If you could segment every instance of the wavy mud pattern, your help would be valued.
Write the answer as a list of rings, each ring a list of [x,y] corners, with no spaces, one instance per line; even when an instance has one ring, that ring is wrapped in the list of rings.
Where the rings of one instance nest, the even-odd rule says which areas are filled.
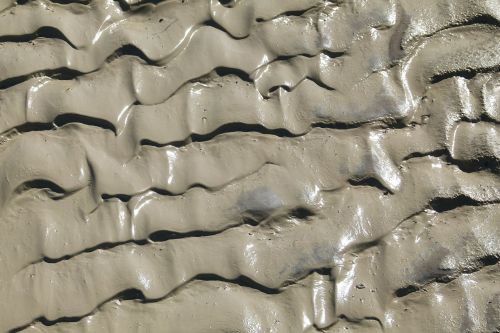
[[[493,0],[0,0],[0,332],[247,332],[251,333],[340,332],[500,332],[500,2]]]

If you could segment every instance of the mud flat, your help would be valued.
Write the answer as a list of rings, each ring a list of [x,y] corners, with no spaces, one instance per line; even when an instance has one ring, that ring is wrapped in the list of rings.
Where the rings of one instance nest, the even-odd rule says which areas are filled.
[[[0,0],[0,332],[286,332],[444,332],[500,332],[500,3],[484,0],[338,0],[89,0]]]

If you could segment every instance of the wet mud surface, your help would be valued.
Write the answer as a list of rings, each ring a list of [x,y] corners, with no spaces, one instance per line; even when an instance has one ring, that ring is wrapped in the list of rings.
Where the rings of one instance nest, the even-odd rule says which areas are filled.
[[[396,332],[500,332],[500,3],[496,0],[143,0],[0,0],[0,332],[277,332]]]

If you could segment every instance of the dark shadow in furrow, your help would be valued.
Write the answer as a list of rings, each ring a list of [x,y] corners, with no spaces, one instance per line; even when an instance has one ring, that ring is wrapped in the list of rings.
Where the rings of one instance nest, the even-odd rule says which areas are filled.
[[[460,23],[459,26],[474,25],[489,25],[497,27],[500,27],[500,21],[496,18],[493,16],[489,14],[481,14],[464,23]]]
[[[248,37],[248,35],[241,37],[237,37],[232,35],[228,30],[223,27],[213,19],[208,19],[210,20],[205,21],[200,25],[203,26],[209,26],[213,28],[224,32],[229,35],[232,39],[236,40],[240,40],[244,39]]]
[[[330,123],[323,122],[315,122],[311,124],[311,128],[319,128],[337,130],[346,130],[359,128],[365,126],[365,125],[374,126],[377,124],[373,123],[351,123],[329,122]]]
[[[457,165],[463,172],[471,173],[481,171],[487,171],[492,172],[496,174],[500,171],[500,161],[492,157],[483,157],[478,160],[470,161],[459,161],[453,160],[450,156],[449,163]]]
[[[123,291],[117,294],[98,305],[92,312],[86,314],[81,316],[67,317],[61,317],[54,320],[49,320],[44,317],[37,318],[32,322],[28,324],[9,330],[8,333],[16,333],[24,330],[30,326],[36,323],[41,323],[45,326],[52,326],[61,323],[75,323],[80,321],[85,318],[95,314],[102,305],[113,300],[130,300],[145,301],[146,299],[142,291],[132,288]]]
[[[65,67],[44,70],[28,74],[15,77],[11,77],[0,81],[0,90],[4,90],[19,84],[34,77],[48,77],[55,80],[73,80],[81,76],[90,74],[99,71],[100,67],[88,72],[83,72]],[[154,66],[155,62],[147,57],[139,48],[131,44],[126,44],[118,49],[105,60],[109,63],[118,58],[124,56],[134,56],[140,59],[147,64]]]
[[[45,26],[40,28],[32,34],[18,35],[6,35],[0,36],[0,43],[23,43],[32,41],[38,38],[58,39],[64,41],[74,49],[78,49],[61,31],[56,28],[49,26]]]
[[[318,86],[328,91],[334,91],[335,89],[328,86],[318,79],[307,76],[301,80],[293,87],[291,87],[287,85],[280,85],[272,86],[268,91],[269,95],[276,91],[280,88],[284,89],[287,93],[292,91],[298,86],[306,79],[313,82]],[[265,99],[267,99],[272,98],[272,94],[271,96],[261,96]]]
[[[106,60],[106,62],[109,63],[118,58],[125,56],[134,56],[141,59],[143,61],[149,65],[153,66],[157,63],[145,55],[145,53],[136,46],[132,44],[126,44],[115,50]]]
[[[43,179],[35,179],[23,183],[17,188],[16,192],[22,192],[31,189],[47,189],[51,191],[52,192],[60,194],[65,194],[66,192],[65,190],[58,185],[51,181]]]
[[[491,117],[491,116],[485,113],[482,113],[479,118],[478,120],[467,120],[473,123],[483,122],[492,123],[496,125],[500,125],[500,121]]]
[[[60,200],[68,196],[73,194],[79,190],[66,191],[57,184],[49,180],[43,179],[36,179],[27,181],[18,186],[13,192],[14,193],[19,194],[31,190],[35,189],[44,190],[48,195],[51,199],[55,201]]]
[[[276,16],[269,19],[264,20],[263,18],[258,17],[254,20],[257,22],[267,22],[282,17],[292,17],[290,16],[297,17],[301,17],[308,12],[320,6],[322,2],[317,2],[319,3],[315,6],[314,6],[301,10],[292,11],[288,11],[281,13]],[[221,2],[221,0],[218,1]]]
[[[75,257],[83,254],[88,253],[94,252],[98,250],[109,250],[118,246],[129,244],[133,244],[141,246],[150,243],[146,240],[129,240],[129,241],[110,243],[111,242],[102,243],[74,254],[68,255],[61,257],[55,258],[43,257],[42,261],[37,262],[29,264],[31,265],[42,262],[53,264],[63,261],[69,260]]]
[[[444,198],[440,197],[434,198],[429,202],[429,207],[435,211],[440,213],[456,209],[463,206],[482,206],[486,203],[477,201],[465,195],[460,195],[453,198]]]
[[[231,133],[257,133],[265,135],[271,135],[283,138],[297,138],[305,135],[309,133],[309,131],[298,134],[294,134],[283,128],[269,129],[260,124],[251,124],[235,122],[222,125],[213,132],[206,134],[192,134],[184,140],[160,143],[147,139],[142,139],[139,145],[159,147],[172,146],[179,148],[195,142],[207,142],[221,135]],[[337,130],[343,130],[356,129],[364,126],[388,128],[387,124],[380,123],[324,123],[316,122],[311,124],[311,129],[318,128]],[[390,128],[403,128],[407,125],[397,123],[396,127],[389,127]],[[422,154],[422,156],[426,156],[428,154]]]
[[[93,252],[99,250],[108,250],[126,244],[135,244],[141,246],[153,243],[160,243],[172,240],[186,238],[198,238],[216,235],[231,229],[241,226],[243,224],[236,224],[238,225],[231,226],[224,229],[213,231],[203,231],[199,230],[183,233],[176,232],[165,230],[156,231],[150,234],[147,239],[141,240],[131,240],[120,242],[111,243],[109,242],[102,243],[90,248],[88,248],[79,252],[64,256],[63,257],[53,258],[44,257],[41,261],[34,262],[29,265],[31,265],[42,262],[51,263],[57,263],[63,261],[69,260],[79,255]],[[314,215],[314,213],[293,213],[297,210],[293,210],[289,216],[293,216],[297,218],[307,220],[309,217]],[[254,226],[265,220],[257,222],[253,221]],[[296,215],[302,214],[303,219]],[[243,222],[247,222],[244,218]]]
[[[474,78],[477,74],[493,72],[498,72],[500,69],[500,64],[495,66],[476,69],[465,69],[438,74],[433,76],[430,81],[431,84],[435,84],[441,81],[458,76],[468,80]]]
[[[294,218],[302,220],[306,220],[316,215],[313,211],[307,208],[303,207],[299,207],[289,211],[291,212],[287,215],[291,218]]]
[[[201,274],[196,276],[193,280],[208,281],[215,281],[226,282],[236,284],[241,287],[254,289],[266,294],[271,295],[279,294],[281,292],[280,289],[276,289],[267,287],[258,283],[251,279],[245,276],[240,276],[235,279],[226,279],[214,274]]]
[[[235,3],[235,0],[218,0],[219,3],[225,7],[230,8],[234,7]]]
[[[34,77],[47,77],[58,80],[72,80],[78,77],[93,72],[85,73],[64,67],[60,68],[51,70],[45,70],[16,77],[13,77],[0,81],[0,90],[4,90],[19,84]]]
[[[184,287],[190,282],[195,281],[217,281],[231,283],[244,287],[253,289],[269,295],[279,294],[280,290],[266,287],[255,282],[247,277],[241,276],[235,279],[225,279],[219,276],[212,274],[202,274],[181,285],[164,297],[157,299],[147,299],[140,290],[133,288],[125,290],[98,305],[93,311],[82,316],[68,317],[63,317],[53,320],[49,320],[44,317],[39,317],[29,324],[10,330],[9,333],[17,333],[38,322],[43,324],[45,326],[52,326],[61,323],[79,322],[79,321],[96,313],[101,306],[113,300],[134,300],[143,303],[156,303],[172,296],[175,292]]]
[[[220,233],[225,230],[219,231],[215,231],[211,232],[205,231],[195,231],[183,233],[174,232],[165,230],[161,230],[152,233],[149,235],[148,240],[153,243],[164,242],[171,240],[185,238],[194,238],[205,237],[215,235]]]
[[[418,158],[428,156],[432,156],[441,158],[449,164],[458,167],[462,172],[469,173],[477,172],[482,171],[489,171],[495,173],[497,173],[500,168],[500,161],[495,158],[491,156],[486,157],[482,157],[478,159],[469,161],[453,159],[447,149],[439,149],[434,151],[422,153],[416,152],[410,154],[403,158],[403,162],[409,160],[413,158]],[[481,118],[487,118],[482,116]]]
[[[151,233],[147,239],[139,240],[129,240],[121,242],[117,242],[113,243],[109,242],[102,243],[90,248],[88,248],[79,252],[57,258],[51,258],[45,257],[40,261],[34,262],[29,265],[31,265],[42,262],[53,263],[57,263],[62,261],[69,260],[81,254],[93,252],[97,250],[108,250],[124,244],[135,244],[141,246],[153,243],[160,243],[183,238],[198,238],[211,236],[219,234],[231,229],[239,227],[247,222],[247,220],[242,219],[244,223],[231,226],[220,230],[210,231],[195,230],[193,231],[182,233],[165,230],[159,230]],[[299,207],[291,210],[288,213],[278,216],[271,217],[275,219],[287,217],[303,220],[307,220],[316,214],[307,208]],[[258,221],[251,221],[254,223],[247,223],[255,226],[267,220],[267,216]]]
[[[431,33],[413,37],[407,45],[406,48],[410,45],[415,44],[416,40],[422,39],[431,38],[437,34],[450,29],[461,27],[471,26],[476,25],[488,25],[494,27],[500,27],[500,21],[494,17],[488,14],[481,14],[467,21],[448,25],[442,28]],[[404,31],[408,28],[410,20],[408,15],[404,12],[402,15],[401,27],[397,27],[397,35],[394,36],[398,38],[393,41],[391,38],[391,49],[394,49],[394,47],[398,47],[403,51],[401,43]],[[397,44],[397,46],[393,45],[394,44]]]
[[[116,299],[121,300],[134,300],[143,303],[157,303],[173,296],[180,290],[193,281],[217,281],[235,284],[241,287],[249,288],[270,295],[280,294],[283,290],[281,289],[296,283],[292,281],[279,288],[270,288],[262,285],[245,276],[241,276],[235,279],[226,279],[215,274],[201,274],[182,284],[161,298],[155,299],[148,299],[144,296],[143,292],[137,289],[133,288],[125,290],[101,303],[92,311],[86,315],[75,317],[62,317],[62,318],[50,321],[43,317],[38,318],[29,324],[10,330],[9,333],[15,333],[21,331],[29,326],[39,322],[47,326],[51,326],[58,323],[69,322],[77,322],[96,313],[100,307],[109,302]],[[313,270],[310,271],[305,277],[315,272],[324,275],[330,275],[331,268],[326,267]]]
[[[401,288],[395,291],[395,296],[399,298],[402,297],[403,297],[411,293],[418,291],[419,289],[421,289],[414,285],[408,285],[408,286]]]
[[[150,140],[144,139],[140,141],[141,145],[160,147],[171,146],[178,147],[182,147],[194,142],[204,142],[209,141],[220,135],[231,133],[244,133],[251,132],[281,137],[292,138],[300,136],[301,135],[295,135],[284,129],[268,129],[262,125],[257,124],[233,123],[229,123],[223,125],[211,133],[205,134],[192,134],[187,138],[185,140],[172,142],[164,144],[157,143]]]
[[[16,132],[21,134],[38,131],[50,131],[69,124],[80,124],[97,127],[104,129],[111,130],[116,136],[116,129],[114,125],[108,121],[103,119],[97,118],[82,115],[67,113],[69,114],[62,114],[57,116],[52,123],[37,123],[29,122],[13,128],[3,133],[4,134],[11,132]]]
[[[447,149],[438,149],[433,151],[421,153],[422,152],[414,152],[408,155],[403,158],[403,162],[414,158],[418,158],[430,156],[435,157],[448,157],[449,155]]]
[[[214,72],[220,77],[229,76],[231,75],[236,76],[242,80],[243,81],[253,84],[253,81],[247,73],[241,70],[236,68],[224,67],[215,67]]]
[[[349,252],[359,254],[364,251],[379,245],[383,239],[392,233],[400,227],[404,222],[409,220],[421,214],[429,208],[431,208],[429,203],[427,207],[410,215],[402,219],[388,232],[370,241],[357,244],[348,247],[345,252]],[[463,205],[459,206],[458,204],[456,208],[460,207],[473,206],[485,206],[500,203],[500,200],[488,202],[475,202],[474,200],[472,205],[464,204],[472,199],[468,199],[470,200],[462,201]],[[449,210],[443,210],[444,212]],[[432,200],[428,201],[431,202]]]
[[[196,188],[200,188],[205,190],[208,192],[213,192],[214,190],[209,188],[202,184],[196,183],[190,185],[187,190],[181,193],[173,193],[164,189],[159,188],[155,187],[151,187],[144,191],[138,193],[130,194],[126,194],[120,193],[114,194],[104,193],[100,196],[104,200],[109,200],[115,198],[125,203],[129,202],[134,196],[147,192],[153,192],[163,196],[181,196],[189,190]]]
[[[486,267],[491,266],[498,264],[500,260],[500,256],[494,255],[487,255],[487,256],[476,259],[476,265],[468,269],[466,269],[453,273],[453,275],[446,275],[437,277],[422,286],[410,285],[397,289],[394,293],[395,296],[399,298],[404,297],[412,293],[425,289],[425,287],[433,283],[440,283],[445,284],[450,282],[456,279],[460,276],[464,274],[468,274],[472,273],[477,272]]]
[[[101,197],[104,201],[107,201],[111,199],[115,198],[122,202],[126,203],[130,201],[132,199],[133,195],[121,194],[102,194]]]
[[[53,124],[58,127],[62,127],[68,124],[80,124],[97,127],[108,130],[112,131],[116,135],[117,131],[114,125],[110,122],[106,120],[77,114],[66,113],[68,114],[63,114],[59,115],[54,119]]]
[[[37,131],[45,131],[54,130],[55,128],[52,123],[40,123],[28,122],[18,126],[4,132],[3,134],[5,134],[11,132],[15,132],[19,133],[19,134],[32,132]]]
[[[346,52],[335,52],[327,50],[323,50],[317,54],[306,54],[304,53],[292,55],[279,55],[271,62],[265,65],[272,64],[273,62],[282,61],[288,61],[294,58],[300,57],[311,58],[318,56],[319,54],[323,54],[328,56],[328,57],[332,59],[341,57],[346,55]]]
[[[141,11],[145,6],[150,5],[156,5],[162,2],[166,2],[166,0],[143,0],[138,2],[138,3],[130,5],[123,0],[113,0],[118,3],[122,11],[126,12],[127,11],[134,12]],[[185,0],[181,0],[181,3],[185,3],[187,1]]]

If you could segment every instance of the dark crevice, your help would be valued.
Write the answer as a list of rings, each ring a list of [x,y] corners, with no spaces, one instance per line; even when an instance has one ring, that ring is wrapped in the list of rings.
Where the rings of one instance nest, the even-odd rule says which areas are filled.
[[[153,187],[149,189],[149,191],[154,192],[160,195],[165,196],[173,196],[177,195],[164,189],[159,188],[155,187]],[[190,189],[196,187],[200,187],[205,189],[205,186],[198,186],[195,184],[191,186],[190,185]]]
[[[447,156],[449,155],[447,150],[445,149],[440,149],[436,150],[428,152],[414,152],[408,155],[403,158],[403,161],[406,161],[415,158],[419,158],[428,156],[439,157]]]
[[[121,292],[115,297],[116,299],[125,300],[135,300],[146,301],[146,297],[144,295],[142,291],[134,288],[132,288]]]
[[[362,319],[367,320],[376,321],[382,330],[384,329],[384,326],[382,322],[378,317],[372,316],[367,316]]]
[[[244,224],[252,226],[256,226],[260,224],[265,218],[265,216],[255,216],[253,213],[252,216],[242,216],[243,221],[243,225]]]
[[[60,68],[51,70],[46,70],[16,77],[13,77],[0,81],[0,90],[6,89],[21,83],[32,78],[37,77],[48,77],[53,79],[62,80],[72,80],[80,76],[89,73],[83,73],[79,71],[63,67],[64,68]]]
[[[268,90],[268,94],[273,94],[273,93],[278,91],[280,88],[286,91],[286,92],[290,92],[291,90],[291,88],[289,86],[285,85],[277,85],[272,87]]]
[[[25,182],[20,185],[15,189],[14,193],[20,193],[31,190],[35,189],[44,190],[52,200],[59,200],[65,197],[74,193],[75,191],[68,192],[66,191],[58,185],[51,181],[43,179],[36,179]]]
[[[327,276],[331,276],[331,274],[332,268],[328,267],[325,267],[321,268],[313,270],[313,272],[315,272],[319,274],[320,275]]]
[[[40,323],[48,327],[53,326],[60,323],[75,323],[79,322],[85,318],[90,316],[94,314],[102,305],[114,299],[119,300],[136,300],[142,302],[146,302],[146,298],[140,290],[133,288],[122,291],[98,305],[95,310],[91,312],[81,316],[67,317],[61,317],[54,320],[50,320],[42,316],[36,319],[32,322],[26,325],[20,326],[16,328],[12,329],[7,332],[11,333],[15,333],[20,332],[35,324],[36,323]]]
[[[135,196],[139,193],[129,194],[120,194],[122,193],[113,194],[105,193],[100,196],[104,200],[109,200],[115,198],[121,201],[126,203],[128,202]],[[177,193],[173,193],[167,190],[156,187],[152,187],[145,190],[148,192],[153,192],[160,195],[165,196],[177,196],[182,195]],[[201,188],[205,190],[210,191],[210,189],[205,186],[205,185],[197,183],[190,185],[187,190],[190,190],[194,188]],[[140,193],[144,193],[145,192],[140,192]]]
[[[300,17],[315,8],[315,6],[314,6],[301,10],[288,11],[281,13],[276,16],[266,20],[261,17],[258,17],[254,20],[257,22],[264,22],[269,21],[282,17],[292,17],[290,16]]]
[[[225,67],[218,67],[214,69],[214,72],[220,77],[228,76],[231,75],[236,76],[241,79],[241,80],[249,83],[253,83],[253,81],[250,77],[249,74],[241,70],[233,68]]]
[[[347,54],[344,52],[337,52],[326,50],[322,50],[321,54],[322,53],[333,59],[334,58],[342,57],[343,56]]]
[[[78,317],[63,317],[59,318],[56,320],[49,320],[44,317],[41,317],[39,320],[43,325],[48,326],[52,326],[58,323],[63,323],[76,322],[80,320],[80,318]]]
[[[36,131],[46,131],[55,129],[52,123],[40,123],[28,122],[13,128],[12,131],[15,131],[19,133],[26,133]]]
[[[344,130],[351,129],[355,129],[360,127],[364,125],[365,124],[353,123],[349,124],[349,123],[329,122],[330,123],[324,122],[316,122],[311,124],[311,127],[314,128],[335,129]]]
[[[24,43],[33,41],[38,38],[45,38],[56,39],[64,41],[74,49],[78,49],[61,31],[56,28],[49,26],[45,26],[40,28],[32,34],[16,35],[6,35],[0,36],[0,43]]]
[[[115,198],[121,201],[126,203],[130,201],[132,197],[131,195],[121,194],[103,194],[102,193],[101,198],[106,201]]]
[[[272,135],[282,137],[292,138],[297,136],[284,129],[268,129],[261,125],[257,124],[234,123],[230,123],[221,126],[216,130],[208,134],[192,134],[184,140],[180,141],[170,142],[165,144],[159,143],[146,139],[141,140],[139,144],[144,145],[159,147],[169,146],[182,147],[194,142],[204,142],[209,141],[218,136],[229,133],[244,133],[253,132],[268,135]]]
[[[360,180],[354,179],[349,179],[348,181],[351,186],[367,186],[374,187],[380,190],[385,194],[389,194],[391,191],[384,186],[379,180],[373,177],[366,177],[368,178],[358,179]]]
[[[313,82],[318,86],[328,91],[334,91],[335,89],[327,85],[320,80],[319,79],[307,76],[306,79]]]
[[[275,62],[284,61],[288,61],[297,57],[301,56],[310,57],[309,55],[301,54],[297,55],[279,55],[270,63]]]
[[[482,267],[491,266],[496,265],[500,260],[500,256],[491,255],[487,255],[479,259],[479,263],[480,263]]]
[[[59,115],[54,119],[53,124],[57,126],[57,127],[61,127],[67,124],[74,123],[97,127],[109,130],[113,132],[116,136],[117,131],[114,125],[110,122],[106,120],[77,114],[67,113],[69,114],[63,114]]]
[[[148,238],[152,242],[165,242],[171,240],[185,238],[193,238],[211,236],[219,233],[222,231],[215,231],[211,232],[205,231],[194,231],[185,233],[181,233],[164,230],[162,230],[151,233]]]
[[[108,242],[102,243],[95,246],[76,253],[71,254],[56,258],[52,258],[46,257],[43,258],[43,262],[49,263],[51,264],[55,264],[59,262],[69,260],[75,257],[83,254],[88,253],[94,252],[100,250],[108,250],[122,245],[129,244],[133,244],[141,246],[148,244],[148,240],[128,240],[130,241],[116,242],[112,242],[114,243]],[[36,263],[32,263],[31,265]]]
[[[217,281],[233,283],[238,285],[242,287],[251,288],[259,291],[266,294],[278,294],[281,292],[279,289],[275,289],[264,286],[260,284],[245,276],[241,276],[235,279],[226,279],[214,274],[200,274],[195,277],[194,280],[209,281]]]
[[[46,123],[28,122],[21,125],[15,127],[3,133],[16,132],[20,134],[38,131],[47,131],[54,130],[58,127],[62,127],[68,124],[82,124],[90,126],[93,126],[109,130],[113,132],[116,136],[117,131],[114,125],[106,120],[82,115],[74,114],[63,114],[57,116],[52,123]]]
[[[453,281],[463,274],[469,274],[477,272],[481,270],[486,267],[496,265],[500,262],[500,256],[496,255],[488,255],[483,257],[482,257],[475,260],[475,264],[469,267],[463,269],[459,271],[456,271],[446,275],[437,277],[428,282],[421,286],[411,285],[400,288],[395,291],[395,297],[404,297],[412,293],[425,289],[425,287],[433,283],[440,283],[445,284]]]
[[[230,8],[234,7],[235,4],[235,0],[218,0],[218,1],[221,5],[225,7]]]
[[[209,20],[203,22],[202,24],[205,26],[209,26],[216,29],[224,32],[230,35],[232,39],[238,40],[243,39],[249,37],[247,36],[243,36],[241,37],[232,35],[230,32],[214,20],[213,19],[209,19]]]
[[[315,216],[315,213],[310,210],[310,209],[302,207],[298,207],[300,208],[293,209],[289,214],[290,217],[304,220],[309,218]]]
[[[39,317],[29,324],[18,327],[9,331],[9,333],[16,333],[21,331],[38,322],[39,322],[46,326],[52,326],[58,323],[71,322],[78,322],[94,314],[105,304],[116,299],[126,301],[136,301],[142,303],[155,303],[166,299],[174,295],[178,291],[182,289],[191,282],[200,281],[215,281],[231,283],[242,287],[251,288],[266,294],[273,295],[279,294],[283,291],[279,288],[270,288],[260,284],[245,276],[240,276],[234,279],[227,279],[215,274],[199,274],[185,283],[182,284],[164,296],[156,299],[147,299],[143,293],[143,292],[135,288],[127,289],[119,293],[99,304],[98,304],[94,310],[82,316],[74,317],[62,317],[55,320],[48,320],[44,317]],[[329,275],[330,269],[326,268],[324,269],[318,269],[310,272],[317,272],[323,275]]]
[[[414,152],[404,157],[402,161],[406,161],[415,158],[419,158],[429,156],[440,158],[447,163],[455,166],[459,168],[462,172],[469,173],[481,171],[491,171],[495,172],[500,168],[499,162],[496,158],[489,156],[481,157],[480,159],[465,161],[467,160],[457,160],[453,159],[447,149],[438,149],[433,151],[427,152]]]
[[[494,17],[488,14],[482,14],[473,18],[466,23],[466,25],[470,25],[479,24],[489,25],[493,26],[500,27],[500,21],[498,20]]]
[[[279,61],[288,61],[295,58],[300,57],[312,58],[317,56],[318,54],[312,54],[300,53],[302,54],[286,55],[278,55],[271,63]],[[344,56],[347,53],[343,52],[337,52],[326,50],[322,50],[319,54],[324,54],[331,58],[336,58]]]
[[[478,120],[477,121],[473,121],[468,119],[465,121],[468,121],[473,123],[482,122],[487,122],[492,123],[496,125],[500,125],[500,124],[499,120],[492,118],[489,114],[485,113],[481,113]]]
[[[131,8],[131,6],[123,0],[115,0],[113,1],[117,2],[122,11],[129,11]]]
[[[479,202],[469,197],[462,194],[456,197],[448,198],[443,197],[433,198],[429,203],[430,208],[439,213],[449,211],[464,206],[477,206],[484,205],[484,202]]]
[[[25,182],[19,186],[18,187],[18,188],[14,191],[18,193],[26,191],[33,189],[42,189],[47,190],[57,196],[65,195],[67,193],[66,192],[63,188],[51,181],[43,179],[37,179]]]
[[[126,44],[115,50],[113,54],[109,56],[106,60],[107,63],[109,63],[120,57],[125,56],[134,56],[139,58],[149,65],[154,65],[157,63],[144,54],[145,53],[136,46],[132,44]]]
[[[290,92],[301,83],[306,79],[314,83],[318,86],[326,90],[330,91],[334,91],[335,89],[333,88],[328,86],[319,80],[308,76],[297,82],[294,86],[290,86],[282,84],[274,86],[273,86],[268,90],[268,94],[270,95],[274,92],[279,91],[277,90],[281,88],[287,92]],[[273,96],[261,96],[265,99],[269,99]]]
[[[160,230],[150,233],[147,239],[133,240],[128,240],[120,242],[105,242],[75,253],[56,258],[43,257],[43,261],[49,263],[58,263],[58,262],[71,259],[81,254],[93,252],[99,250],[108,250],[121,245],[130,244],[134,244],[140,246],[146,245],[152,243],[159,243],[177,239],[194,238],[206,237],[216,235],[228,230],[241,226],[241,224],[236,224],[219,230],[209,231],[196,230],[188,232],[177,232],[166,230]],[[293,210],[287,215],[302,219],[307,219],[312,216],[314,216],[314,213],[308,209],[300,207]],[[243,218],[243,224],[249,224],[255,226],[265,220],[265,218],[249,221]],[[110,196],[106,199],[115,198],[118,196]],[[127,195],[122,201],[129,200]],[[39,261],[29,264],[32,265],[41,261]]]
[[[143,139],[140,141],[140,145],[143,146],[149,146],[161,148],[166,146],[181,147],[186,145],[190,143],[191,142],[187,139],[182,141],[176,141],[170,142],[165,144],[156,142],[148,139]]]
[[[442,28],[427,34],[416,36],[409,40],[405,44],[405,50],[411,44],[412,44],[419,39],[430,38],[441,32],[459,27],[463,27],[475,25],[484,25],[500,27],[500,22],[494,17],[488,14],[481,14],[475,17],[474,17],[469,20],[460,22],[451,22],[453,23]],[[406,23],[405,28],[407,28],[408,23],[404,22]],[[410,16],[405,14],[405,18]]]
[[[410,285],[405,287],[397,289],[395,292],[396,297],[403,297],[411,293],[418,291],[420,289],[416,286],[414,285]]]
[[[373,240],[361,243],[348,246],[348,251],[353,253],[357,253],[358,254],[374,247],[378,246],[386,235],[382,235]],[[402,220],[406,222],[407,219]],[[395,229],[398,227],[394,228]]]
[[[431,79],[431,84],[435,84],[441,81],[458,76],[468,80],[470,80],[478,74],[483,73],[488,73],[492,71],[500,71],[500,66],[495,66],[493,67],[482,68],[476,69],[463,69],[434,75]]]
[[[500,161],[495,158],[490,156],[481,158],[477,160],[464,161],[460,161],[452,159],[451,156],[447,156],[447,162],[456,165],[462,171],[468,173],[481,171],[485,170],[488,171],[492,171],[496,173],[500,168]]]
[[[391,118],[386,118],[382,120],[382,124],[383,124],[387,127],[385,128],[396,129],[402,129],[407,128],[409,124],[406,122],[404,118],[395,118],[389,117]]]

